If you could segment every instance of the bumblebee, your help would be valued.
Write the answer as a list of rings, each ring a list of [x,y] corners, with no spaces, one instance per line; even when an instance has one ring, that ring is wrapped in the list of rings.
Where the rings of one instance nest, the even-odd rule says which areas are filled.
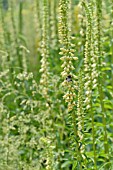
[[[72,76],[70,75],[69,74],[66,78],[67,83],[68,82],[71,82],[72,80]]]

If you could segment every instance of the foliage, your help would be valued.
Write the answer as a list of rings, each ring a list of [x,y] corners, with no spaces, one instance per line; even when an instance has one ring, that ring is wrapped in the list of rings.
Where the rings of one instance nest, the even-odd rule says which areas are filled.
[[[0,170],[62,170],[112,170],[113,168],[113,102],[113,0],[106,1],[104,0],[43,0],[12,0],[8,1],[4,0],[0,0],[0,66]]]

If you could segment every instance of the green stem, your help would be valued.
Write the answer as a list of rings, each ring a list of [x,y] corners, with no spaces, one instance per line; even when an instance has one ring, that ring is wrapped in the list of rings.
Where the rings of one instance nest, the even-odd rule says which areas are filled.
[[[19,31],[20,35],[22,35],[23,29],[23,17],[22,13],[23,9],[23,1],[20,1],[19,8]]]
[[[93,146],[94,158],[94,162],[95,170],[97,170],[97,168],[96,161],[97,163],[96,153],[95,140],[95,134],[94,121],[94,113],[92,105],[92,100],[91,102],[91,112],[92,126],[92,134],[93,142]]]
[[[104,129],[104,145],[105,155],[106,153],[108,157],[109,152],[108,139],[107,135],[106,120],[106,116],[105,114],[106,110],[104,106],[104,94],[102,86],[103,82],[102,77],[101,67],[102,63],[101,46],[101,25],[102,9],[101,11],[102,6],[102,2],[103,1],[99,0],[100,1],[96,0],[97,12],[97,34],[98,32],[97,39],[98,55],[98,70],[99,74],[98,79],[98,88],[100,100],[100,102],[102,113],[102,118]],[[109,166],[110,165],[106,165],[105,168],[107,170],[108,170]],[[109,161],[106,157],[106,162],[110,162]]]
[[[113,87],[113,28],[111,28],[111,49],[112,53],[111,60],[111,67],[112,81],[112,89]],[[111,12],[112,10],[111,15],[111,27],[113,27],[113,0],[111,0],[111,7],[112,5]]]
[[[92,33],[93,35],[92,30],[93,32],[92,23],[92,19],[91,15],[93,15],[93,11],[92,4],[93,3],[89,4],[89,10],[88,8],[89,12],[89,16],[91,21],[89,24],[90,26],[89,30],[90,28],[90,33],[89,37],[90,35],[89,42],[89,54],[91,55],[90,60],[90,64],[91,62],[90,66],[90,70],[91,84],[91,92],[93,88],[93,86],[92,81],[93,83],[92,76],[92,69],[91,65],[92,63],[91,58],[93,57],[91,53],[91,52],[93,49],[92,50],[93,41],[93,37]],[[95,138],[95,129],[94,116],[93,105],[92,100],[93,102],[92,93],[91,96],[91,104],[90,102],[91,108],[91,113],[92,127],[92,133],[93,143],[93,147],[94,161],[95,170],[97,170],[97,158],[96,153]]]
[[[73,127],[74,133],[76,140],[76,144],[77,148],[76,146],[77,158],[77,162],[79,165],[79,170],[82,170],[82,166],[81,161],[82,157],[81,159],[81,153],[80,152],[78,139],[77,126],[75,113],[73,110],[71,114],[72,115]]]
[[[92,29],[93,31],[92,26],[92,6],[91,4],[87,5],[84,1],[83,4],[83,5],[85,9],[87,17],[87,23],[88,21],[87,28],[86,41],[88,44],[88,48],[87,46],[85,52],[87,56],[85,57],[88,57],[89,61],[87,61],[87,66],[89,69],[89,76],[91,80],[89,80],[90,82],[90,88],[91,94],[92,92],[92,80],[93,82],[92,77],[92,66],[91,68],[92,60],[91,62],[92,56],[91,51],[93,50],[92,47]],[[92,93],[91,96],[89,96],[90,100],[90,111],[89,109],[88,113],[91,113],[91,117],[92,129],[92,134],[93,144],[93,148],[94,164],[95,170],[97,170],[97,166],[96,164],[97,160],[96,155],[95,138],[95,134],[94,119],[94,115],[92,102]]]

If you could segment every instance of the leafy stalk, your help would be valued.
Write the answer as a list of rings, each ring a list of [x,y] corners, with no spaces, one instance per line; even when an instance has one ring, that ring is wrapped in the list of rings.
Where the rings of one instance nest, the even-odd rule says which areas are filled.
[[[93,86],[92,81],[93,81],[92,76],[92,66],[91,68],[92,60],[92,56],[93,58],[91,51],[92,53],[92,44],[93,46],[92,41],[92,8],[91,4],[88,4],[88,5],[84,2],[82,3],[85,9],[87,18],[86,29],[86,36],[85,51],[84,66],[85,74],[85,78],[86,84],[85,82],[86,98],[85,102],[86,106],[86,110],[91,117],[92,131],[93,148],[94,160],[94,164],[95,170],[97,170],[97,163],[95,141],[95,129],[94,118],[94,114],[92,100],[92,90]]]
[[[98,74],[99,72],[98,79],[98,87],[100,102],[102,114],[102,118],[104,129],[104,146],[105,154],[107,155],[106,162],[109,162],[109,152],[108,139],[107,135],[106,120],[106,110],[104,106],[104,98],[103,85],[102,72],[101,68],[102,70],[102,50],[101,37],[102,36],[101,33],[102,26],[101,28],[102,12],[102,0],[96,0],[97,16],[97,32],[96,36],[97,40],[97,50],[96,52],[98,56]],[[106,166],[106,170],[110,167],[108,166]]]

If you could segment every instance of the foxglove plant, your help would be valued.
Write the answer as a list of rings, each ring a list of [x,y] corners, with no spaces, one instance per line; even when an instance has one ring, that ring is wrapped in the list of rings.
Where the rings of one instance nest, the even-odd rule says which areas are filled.
[[[69,30],[70,25],[68,25],[68,10],[69,4],[67,4],[71,1],[65,0],[60,0],[59,5],[59,41],[61,45],[60,52],[59,54],[63,57],[60,58],[62,61],[63,62],[61,66],[63,70],[61,74],[63,79],[62,86],[63,86],[65,90],[63,98],[64,98],[66,103],[68,103],[68,111],[70,114],[72,124],[73,123],[72,127],[74,136],[74,141],[72,141],[73,145],[72,143],[73,147],[74,145],[76,146],[74,149],[76,153],[73,153],[73,157],[75,158],[76,156],[76,160],[73,161],[77,162],[73,164],[73,168],[74,167],[76,163],[77,167],[81,169],[82,168],[80,164],[81,159],[81,155],[79,149],[78,136],[77,127],[77,123],[76,116],[74,110],[74,109],[76,105],[75,101],[76,99],[76,95],[75,93],[77,89],[77,77],[74,72],[75,68],[73,62],[74,64],[74,61],[78,60],[78,57],[75,57],[75,50],[74,48],[75,46],[71,41],[73,38],[70,33],[71,30]]]
[[[75,67],[74,69],[73,61],[79,60],[78,59],[78,58],[74,56],[75,49],[74,48],[74,44],[71,43],[70,31],[68,29],[68,21],[67,23],[68,17],[68,1],[60,0],[59,7],[59,14],[60,12],[59,21],[59,41],[62,47],[60,48],[60,52],[59,54],[63,57],[59,58],[63,61],[61,68],[62,66],[63,72],[61,74],[63,79],[62,86],[64,86],[65,90],[65,95],[63,97],[68,105],[68,110],[69,112],[72,111],[75,105],[75,99],[76,95],[75,94],[75,90],[77,89],[77,85],[76,81],[77,77],[74,73]]]
[[[48,98],[48,93],[49,77],[49,64],[48,60],[49,56],[49,51],[48,36],[48,13],[47,0],[43,0],[43,17],[42,32],[42,46],[41,53],[42,57],[41,62],[41,68],[40,70],[41,74],[40,85],[42,92],[42,96],[43,94],[44,98]]]
[[[93,81],[93,74],[92,65],[93,51],[92,34],[92,5],[91,3],[87,4],[87,3],[83,1],[83,3],[82,3],[85,9],[86,13],[87,20],[86,23],[86,37],[85,50],[84,65],[85,79],[84,77],[85,85],[84,87],[85,91],[85,101],[84,101],[86,108],[86,113],[87,111],[88,115],[90,115],[92,130],[92,135],[93,151],[94,163],[95,169],[97,169],[96,156],[95,137],[95,129],[94,118],[94,114],[92,102],[92,97]]]
[[[96,0],[96,30],[97,28],[96,33],[96,54],[98,57],[98,68],[97,66],[98,72],[98,89],[100,102],[102,115],[102,119],[104,132],[103,137],[104,135],[104,150],[107,158],[106,159],[106,163],[108,163],[107,167],[106,165],[105,168],[105,169],[109,168],[109,151],[108,140],[107,133],[106,114],[106,110],[104,106],[104,98],[103,85],[102,87],[103,81],[102,77],[103,73],[102,68],[103,68],[103,64],[102,49],[102,23],[101,24],[102,16],[102,1],[100,0],[99,2]]]

